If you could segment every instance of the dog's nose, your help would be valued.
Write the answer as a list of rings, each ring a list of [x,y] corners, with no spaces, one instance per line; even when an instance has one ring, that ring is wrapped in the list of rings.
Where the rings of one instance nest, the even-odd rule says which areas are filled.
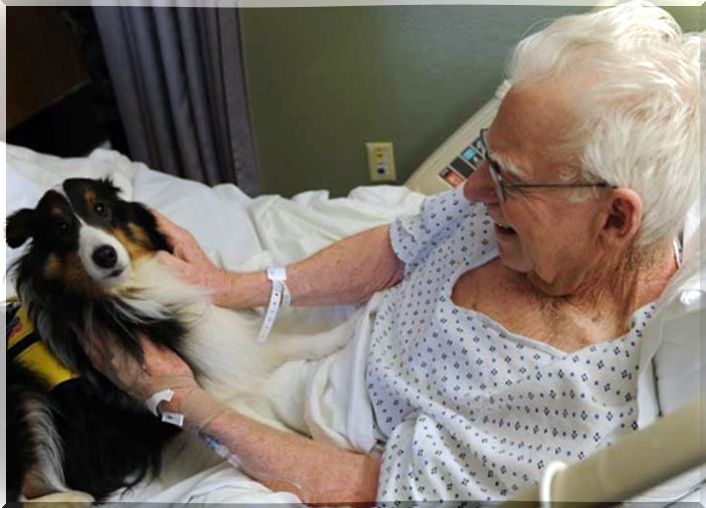
[[[96,265],[102,268],[108,269],[114,267],[117,261],[117,252],[112,246],[104,245],[97,248],[92,254],[92,258]]]

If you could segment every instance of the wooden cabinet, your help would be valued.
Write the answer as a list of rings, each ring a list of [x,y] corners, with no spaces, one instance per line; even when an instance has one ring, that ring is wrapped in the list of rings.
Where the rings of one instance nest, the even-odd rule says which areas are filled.
[[[61,19],[59,10],[55,7],[6,7],[6,84],[7,128],[10,129],[63,97],[87,81],[88,74],[69,31]]]

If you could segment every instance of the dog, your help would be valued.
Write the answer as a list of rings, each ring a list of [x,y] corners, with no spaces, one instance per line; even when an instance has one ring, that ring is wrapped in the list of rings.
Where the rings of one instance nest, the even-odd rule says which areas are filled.
[[[15,249],[31,241],[26,251],[10,269],[26,319],[34,325],[38,343],[49,350],[71,375],[57,386],[50,386],[33,367],[9,354],[7,375],[9,432],[19,437],[8,452],[8,497],[27,499],[55,492],[78,492],[78,499],[102,500],[118,489],[159,473],[161,450],[180,430],[157,419],[140,402],[134,401],[94,369],[81,347],[81,340],[99,340],[107,331],[138,361],[143,357],[136,335],[143,334],[158,345],[174,350],[190,365],[200,385],[226,403],[274,425],[263,385],[270,374],[287,360],[299,358],[320,358],[342,347],[333,334],[323,337],[274,335],[264,344],[255,343],[261,319],[255,312],[225,310],[211,304],[207,291],[182,281],[154,256],[160,250],[173,251],[169,241],[158,229],[156,219],[145,205],[121,199],[119,189],[108,179],[73,178],[46,192],[34,209],[22,209],[7,217],[6,244]]]

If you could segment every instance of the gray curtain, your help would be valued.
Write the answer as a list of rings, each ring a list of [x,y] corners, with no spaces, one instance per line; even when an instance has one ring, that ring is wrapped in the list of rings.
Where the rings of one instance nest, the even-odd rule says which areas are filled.
[[[233,8],[107,7],[93,7],[96,19],[132,158],[144,162],[154,169],[213,185],[225,182],[235,183],[246,193],[254,197],[259,191],[257,170],[249,121],[240,43],[238,10]]]

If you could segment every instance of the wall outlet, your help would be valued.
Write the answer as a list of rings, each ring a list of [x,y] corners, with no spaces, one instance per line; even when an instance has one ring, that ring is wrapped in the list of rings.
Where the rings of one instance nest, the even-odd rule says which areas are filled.
[[[368,163],[370,175],[370,180],[374,182],[395,182],[396,176],[393,147],[393,143],[389,142],[367,142],[366,146],[368,158]]]

